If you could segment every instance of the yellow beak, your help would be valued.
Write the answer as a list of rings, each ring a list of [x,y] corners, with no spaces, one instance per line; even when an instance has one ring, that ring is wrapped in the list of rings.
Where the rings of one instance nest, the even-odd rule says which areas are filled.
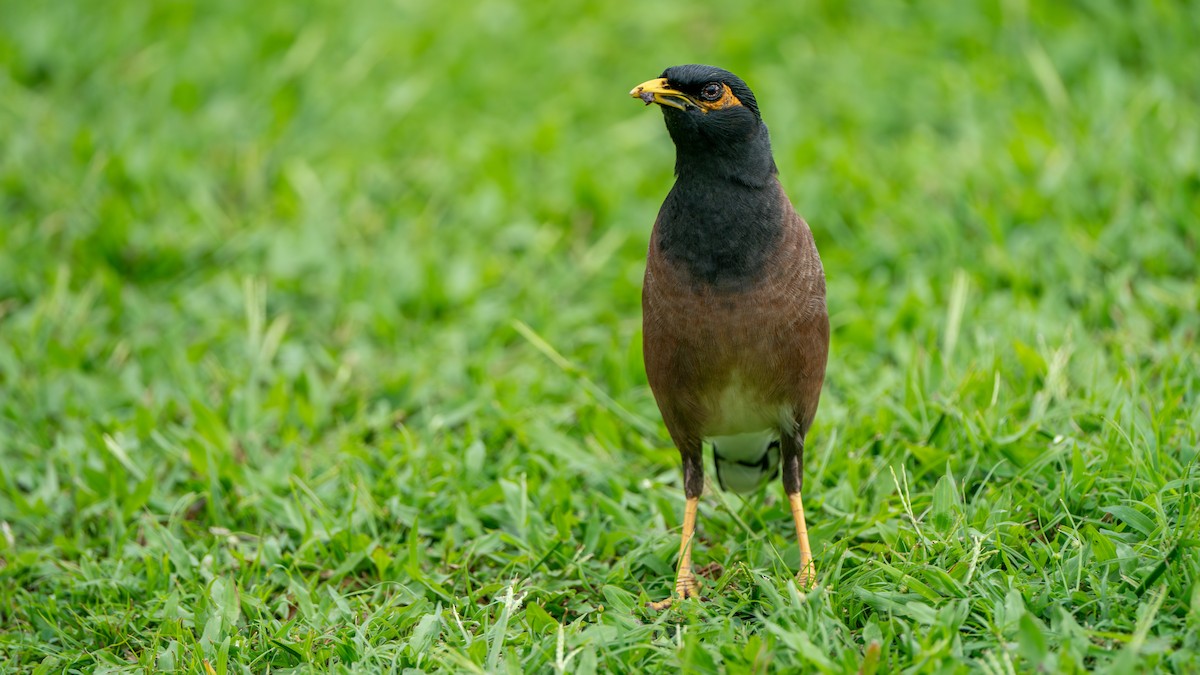
[[[630,91],[630,97],[642,99],[647,105],[654,103],[686,110],[690,107],[699,108],[686,94],[669,86],[665,78],[658,78],[640,84]]]

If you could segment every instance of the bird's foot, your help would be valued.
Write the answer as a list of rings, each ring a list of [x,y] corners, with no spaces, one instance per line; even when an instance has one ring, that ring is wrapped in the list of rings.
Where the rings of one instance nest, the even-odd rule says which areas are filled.
[[[810,590],[815,586],[816,581],[815,567],[811,560],[802,565],[800,570],[796,576],[796,582],[800,589],[805,591]]]
[[[676,597],[684,599],[695,597],[699,597],[699,586],[695,576],[691,573],[680,574],[676,582],[675,592],[672,596],[660,601],[653,602],[649,602],[647,606],[654,611],[661,611],[670,607]]]

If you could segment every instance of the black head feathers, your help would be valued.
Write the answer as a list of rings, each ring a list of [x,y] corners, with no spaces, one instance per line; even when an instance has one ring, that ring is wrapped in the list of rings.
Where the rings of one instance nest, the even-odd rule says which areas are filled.
[[[677,150],[676,174],[703,174],[748,185],[769,186],[776,172],[767,129],[761,117],[755,96],[743,80],[729,71],[713,66],[693,64],[668,67],[658,80],[647,82],[634,89],[630,94],[647,102],[660,104],[668,130]]]
[[[697,64],[689,64],[670,67],[663,71],[661,77],[666,79],[668,84],[692,96],[700,97],[704,86],[711,83],[727,85],[740,104],[752,112],[756,118],[761,119],[756,99],[752,91],[742,79],[729,71],[713,66]]]

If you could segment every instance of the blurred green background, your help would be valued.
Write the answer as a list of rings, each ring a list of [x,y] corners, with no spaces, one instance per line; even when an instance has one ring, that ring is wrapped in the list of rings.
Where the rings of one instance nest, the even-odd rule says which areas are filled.
[[[785,3],[748,8],[724,3],[316,2],[0,2],[0,667],[16,671],[438,671],[577,672],[630,670],[896,672],[1199,668],[1200,578],[1196,505],[1200,216],[1200,4],[1167,2]],[[639,291],[649,229],[672,180],[673,151],[659,115],[625,93],[671,64],[708,62],[737,72],[757,91],[784,186],[813,228],[828,276],[833,342],[827,385],[809,449],[805,488],[821,586],[805,595],[789,583],[798,558],[777,488],[747,501],[707,490],[696,557],[708,597],[659,616],[641,605],[669,593],[682,503],[677,454],[666,438],[641,368]]]

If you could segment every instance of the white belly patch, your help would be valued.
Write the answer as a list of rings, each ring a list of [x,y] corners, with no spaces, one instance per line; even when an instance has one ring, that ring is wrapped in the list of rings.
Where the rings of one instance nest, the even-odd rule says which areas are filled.
[[[734,373],[718,397],[713,408],[713,415],[706,431],[707,438],[771,432],[777,435],[779,430],[794,426],[793,413],[788,405],[771,405],[762,400],[754,389],[747,386],[739,373]]]
[[[705,439],[712,442],[714,450],[714,465],[721,488],[740,493],[754,491],[777,473],[780,462],[780,429],[791,429],[794,424],[789,406],[774,406],[764,403],[743,381],[739,374],[735,374],[721,393],[716,403],[712,422],[708,426],[709,435]]]

